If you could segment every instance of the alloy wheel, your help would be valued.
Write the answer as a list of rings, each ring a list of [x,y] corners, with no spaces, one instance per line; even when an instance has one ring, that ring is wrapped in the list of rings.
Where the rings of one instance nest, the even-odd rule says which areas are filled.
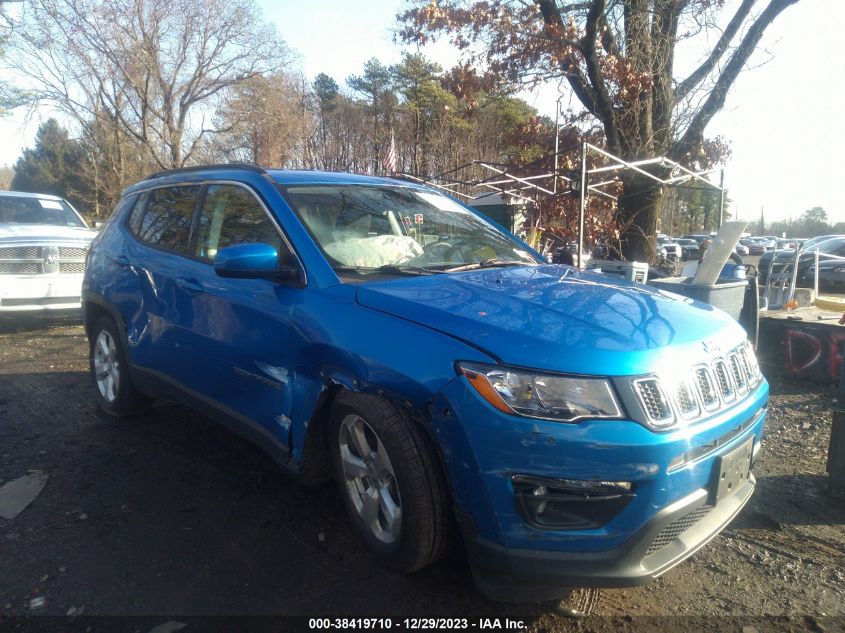
[[[385,448],[375,431],[363,418],[355,414],[348,414],[339,424],[339,448],[346,491],[353,505],[366,527],[375,538],[387,545],[397,541],[401,533],[402,507],[395,471]]]
[[[96,384],[102,397],[109,403],[113,403],[117,399],[120,382],[120,368],[115,341],[111,334],[105,330],[100,330],[94,345],[94,368]]]

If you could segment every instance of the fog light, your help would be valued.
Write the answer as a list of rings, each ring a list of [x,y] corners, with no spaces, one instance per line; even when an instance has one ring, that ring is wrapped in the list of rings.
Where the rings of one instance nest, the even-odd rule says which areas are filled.
[[[512,479],[517,505],[525,520],[534,527],[546,529],[588,529],[598,527],[608,522],[622,511],[634,496],[632,482],[617,481],[554,479],[523,475],[514,475]]]

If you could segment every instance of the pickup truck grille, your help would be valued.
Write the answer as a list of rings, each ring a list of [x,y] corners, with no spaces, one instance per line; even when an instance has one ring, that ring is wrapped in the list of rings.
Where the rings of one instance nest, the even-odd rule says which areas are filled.
[[[712,358],[709,363],[698,364],[691,369],[688,376],[674,383],[671,388],[667,385],[670,381],[654,377],[636,379],[631,384],[650,425],[655,428],[666,429],[676,426],[679,421],[688,423],[725,409],[738,397],[754,389],[763,379],[753,351],[749,343],[745,342],[724,355]]]
[[[36,246],[0,246],[0,275],[47,274],[57,273],[62,274],[78,274],[84,272],[87,248],[79,246],[64,246],[38,245]]]

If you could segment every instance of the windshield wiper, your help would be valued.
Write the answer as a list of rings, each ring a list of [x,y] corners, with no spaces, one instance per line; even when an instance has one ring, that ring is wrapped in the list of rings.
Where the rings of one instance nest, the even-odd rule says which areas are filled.
[[[450,273],[476,269],[481,268],[515,266],[525,266],[536,265],[530,262],[515,260],[506,260],[495,258],[483,260],[476,263],[472,263],[444,269],[443,272]]]
[[[356,272],[379,273],[393,274],[414,275],[441,274],[446,271],[437,270],[423,267],[406,265],[385,265],[377,267],[349,266],[339,265],[334,267],[335,270],[341,272]]]

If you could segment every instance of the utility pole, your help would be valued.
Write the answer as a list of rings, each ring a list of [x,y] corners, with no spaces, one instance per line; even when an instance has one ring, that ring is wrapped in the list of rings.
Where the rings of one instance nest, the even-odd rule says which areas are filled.
[[[584,243],[584,218],[586,210],[587,167],[587,144],[584,140],[581,145],[581,170],[579,187],[580,191],[579,231],[578,232],[578,249],[577,253],[578,259],[578,269],[582,268],[582,258]]]
[[[553,193],[556,197],[557,192],[558,182],[559,152],[559,125],[560,101],[563,96],[561,93],[556,101],[555,132],[555,149],[554,162],[553,185]]]

